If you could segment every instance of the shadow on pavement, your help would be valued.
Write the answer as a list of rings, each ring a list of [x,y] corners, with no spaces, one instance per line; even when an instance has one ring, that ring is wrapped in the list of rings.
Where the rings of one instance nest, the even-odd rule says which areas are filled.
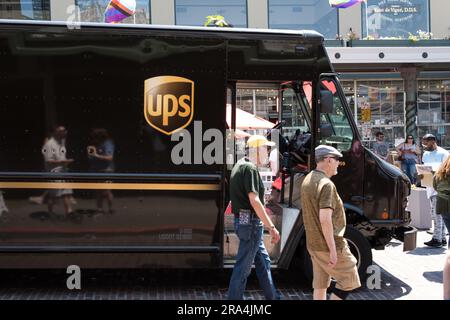
[[[403,243],[394,241],[389,242],[386,246],[386,248],[393,247],[403,246]]]
[[[48,299],[58,299],[66,297],[70,299],[90,299],[95,296],[115,300],[142,298],[150,300],[163,299],[187,300],[208,299],[225,299],[232,269],[219,270],[203,269],[194,270],[168,269],[153,270],[141,269],[112,270],[104,269],[82,270],[82,291],[76,292],[68,292],[66,282],[68,275],[65,270],[33,270],[0,270],[0,297],[7,298],[12,295],[18,299],[25,298],[32,294],[32,298],[48,297]],[[363,287],[355,291],[349,296],[349,300],[393,300],[408,294],[412,290],[409,286],[380,267],[381,279],[379,288],[370,289],[371,286],[377,286],[370,274],[368,280],[363,282]],[[301,270],[295,271],[274,270],[274,281],[284,300],[312,300],[312,288],[300,280]],[[264,298],[253,269],[248,281],[245,297],[250,300],[260,300]],[[438,275],[429,275],[437,279]]]
[[[390,273],[386,270],[375,263],[372,265],[380,269],[381,280],[378,284],[377,279],[377,272],[369,273],[367,279],[361,281],[362,287],[354,291],[354,296],[350,298],[353,300],[394,300],[402,297],[409,294],[411,292],[412,288],[407,284]],[[374,270],[378,270],[375,267]]]
[[[447,249],[446,248],[446,247],[435,248],[431,247],[417,247],[417,248],[409,252],[407,252],[407,254],[414,255],[426,256],[433,255],[439,255],[445,253]]]
[[[429,271],[423,273],[424,278],[431,282],[434,282],[442,284],[443,282],[443,271]]]

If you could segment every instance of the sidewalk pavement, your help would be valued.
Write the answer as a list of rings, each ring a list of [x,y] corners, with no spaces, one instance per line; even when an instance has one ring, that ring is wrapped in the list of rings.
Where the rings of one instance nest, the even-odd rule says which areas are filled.
[[[443,293],[442,282],[443,269],[447,248],[435,248],[427,247],[424,243],[432,238],[426,231],[419,231],[417,235],[417,248],[409,252],[403,252],[401,242],[393,241],[382,251],[373,250],[373,259],[375,263],[383,269],[382,276],[382,283],[388,286],[398,286],[405,293],[395,298],[401,300],[442,300]],[[392,277],[396,280],[393,284],[389,282]]]

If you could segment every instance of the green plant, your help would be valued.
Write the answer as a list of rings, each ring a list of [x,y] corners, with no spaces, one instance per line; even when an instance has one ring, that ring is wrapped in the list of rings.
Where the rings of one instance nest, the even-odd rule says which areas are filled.
[[[427,40],[432,39],[433,35],[431,32],[421,31],[423,30],[418,30],[417,33],[419,37],[419,39]]]
[[[431,32],[421,31],[423,30],[419,30],[415,33],[418,35],[414,35],[410,33],[409,34],[408,39],[411,41],[415,42],[421,40],[428,40],[432,39],[433,35]]]
[[[409,32],[408,40],[413,41],[411,42],[415,42],[419,41],[419,38],[416,36],[410,33]]]
[[[224,27],[231,27],[232,25],[226,22],[225,18],[223,16],[219,15],[211,15],[206,17],[207,21],[204,24],[204,26]]]

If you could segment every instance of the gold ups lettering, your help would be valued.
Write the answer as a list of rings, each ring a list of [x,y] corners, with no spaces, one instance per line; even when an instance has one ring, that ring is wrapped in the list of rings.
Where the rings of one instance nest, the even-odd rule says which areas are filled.
[[[163,133],[169,135],[188,126],[193,119],[194,107],[194,82],[185,78],[174,76],[160,76],[145,80],[144,93],[144,113],[146,120],[150,126]]]

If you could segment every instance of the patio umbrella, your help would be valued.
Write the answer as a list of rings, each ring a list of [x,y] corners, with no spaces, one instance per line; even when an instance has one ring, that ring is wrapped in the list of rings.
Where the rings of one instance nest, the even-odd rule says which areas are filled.
[[[250,137],[252,135],[242,130],[238,129],[236,129],[235,132],[235,137],[239,139],[244,138]]]
[[[260,117],[254,115],[238,108],[236,108],[236,129],[248,130],[253,129],[269,129],[273,128],[275,124]],[[231,129],[231,106],[227,104],[227,124]]]

